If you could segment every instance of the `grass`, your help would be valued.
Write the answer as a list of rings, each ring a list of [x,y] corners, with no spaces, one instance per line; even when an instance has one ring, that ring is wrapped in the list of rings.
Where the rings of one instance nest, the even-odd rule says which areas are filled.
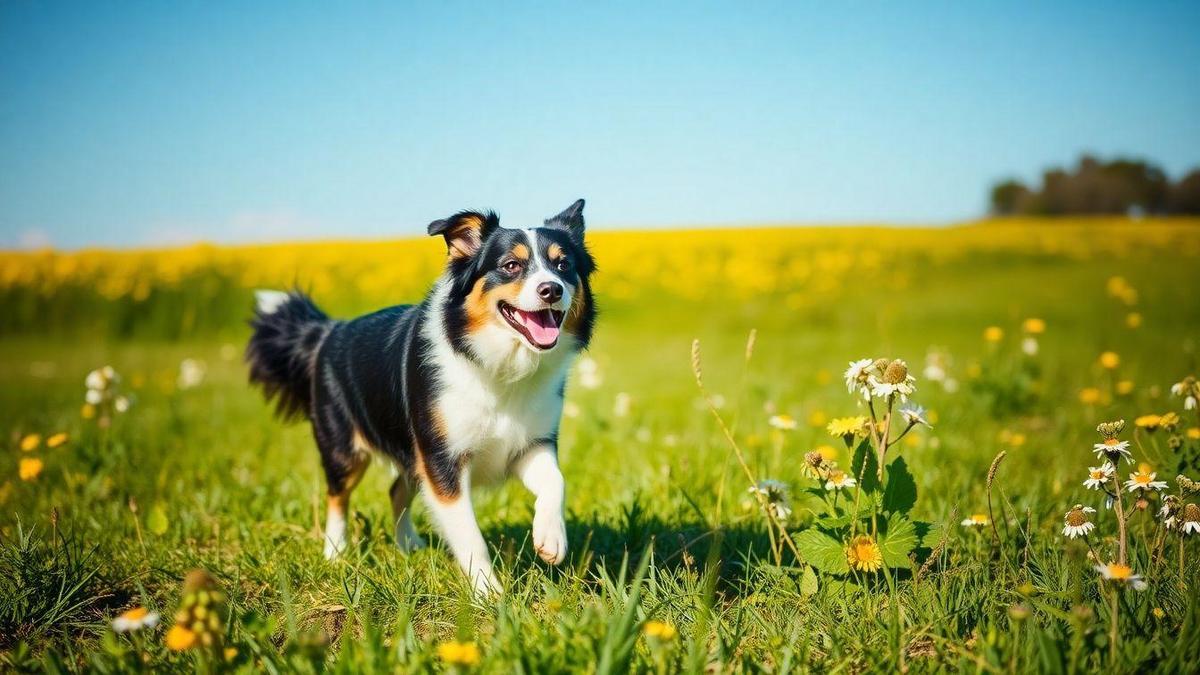
[[[307,425],[280,425],[246,381],[239,359],[251,287],[301,282],[333,313],[344,315],[412,297],[431,278],[436,242],[274,248],[264,272],[244,263],[248,250],[207,249],[203,261],[171,263],[196,252],[8,256],[1,292],[0,372],[6,471],[0,475],[0,665],[11,670],[411,671],[460,668],[496,672],[764,670],[1186,671],[1200,644],[1195,540],[1161,530],[1158,496],[1130,518],[1130,563],[1150,587],[1116,594],[1092,569],[1088,544],[1061,536],[1063,514],[1076,502],[1098,508],[1089,547],[1105,562],[1115,556],[1116,523],[1097,495],[1083,488],[1097,422],[1125,417],[1135,454],[1171,483],[1178,472],[1198,479],[1196,418],[1168,388],[1197,369],[1200,232],[1193,223],[1018,223],[936,230],[779,230],[597,235],[602,315],[591,356],[602,381],[592,388],[572,376],[561,440],[568,504],[569,559],[559,570],[544,566],[530,550],[531,499],[517,483],[479,495],[476,508],[508,592],[498,599],[474,600],[441,542],[406,558],[392,547],[386,469],[375,466],[355,494],[352,551],[333,565],[321,558],[323,485]],[[689,359],[693,338],[703,346],[704,383],[756,479],[774,478],[790,486],[793,512],[785,527],[792,537],[817,528],[828,506],[816,481],[803,475],[804,452],[833,445],[844,468],[851,453],[823,430],[829,418],[861,413],[840,379],[848,361],[868,355],[907,359],[917,378],[916,399],[932,410],[934,429],[915,431],[898,447],[917,489],[910,515],[922,532],[907,564],[867,574],[833,574],[776,548],[728,441],[697,390]],[[181,601],[181,579],[194,567],[209,570],[229,601],[224,641],[236,654],[166,650],[162,637]],[[86,373],[106,363],[117,369],[134,404],[106,429],[80,416]],[[163,614],[160,628],[116,636],[109,621],[139,604]],[[1132,431],[1133,417],[1171,410],[1184,417],[1176,433]],[[1047,322],[1035,358],[1020,353],[1021,322],[1031,316]],[[948,356],[954,391],[922,376],[930,350]],[[451,641],[476,644],[480,663],[454,667],[438,649]],[[997,528],[963,528],[960,519],[988,511],[988,471],[1002,450],[990,497]],[[204,362],[204,382],[182,389],[176,380],[184,358]],[[35,480],[18,479],[18,461],[34,456],[45,463]],[[792,432],[773,429],[767,418],[783,412],[799,422]],[[44,436],[39,449],[22,451],[20,441],[32,432]],[[1000,343],[985,342],[982,331],[993,324],[1005,331]],[[70,440],[50,450],[43,439],[62,430]],[[1104,350],[1120,354],[1115,370],[1098,364]],[[400,271],[395,252],[423,260]],[[746,336],[757,330],[753,355],[746,361]],[[1116,639],[1111,636],[1113,599],[1119,616]]]

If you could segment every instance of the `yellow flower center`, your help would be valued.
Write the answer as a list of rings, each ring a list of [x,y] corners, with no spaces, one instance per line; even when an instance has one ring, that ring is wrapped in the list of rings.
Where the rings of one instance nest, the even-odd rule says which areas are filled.
[[[831,472],[829,477],[830,481],[836,484],[841,483],[845,479],[846,475],[843,471],[839,470],[835,470]]]
[[[1129,578],[1132,574],[1132,568],[1127,565],[1123,565],[1118,563],[1113,563],[1108,565],[1108,573],[1111,578],[1119,580],[1124,580]]]
[[[988,516],[984,514],[974,514],[970,516],[971,521],[977,524],[984,525],[988,524],[989,520]]]
[[[1104,445],[1110,446],[1114,446],[1118,444],[1119,442],[1117,439],[1113,438],[1109,438],[1104,441]]]
[[[1067,524],[1073,527],[1078,527],[1088,522],[1085,512],[1081,509],[1072,509],[1066,516],[1066,520]]]
[[[136,607],[121,614],[119,618],[131,621],[135,621],[143,619],[148,613],[148,609],[144,607]]]
[[[1104,472],[1101,470],[1095,470],[1090,472],[1090,478],[1099,480],[1104,478]]]
[[[1152,479],[1152,475],[1145,473],[1139,473],[1134,476],[1134,480],[1137,484],[1141,485],[1145,485],[1150,483]]]
[[[846,550],[847,561],[852,569],[871,572],[879,570],[882,566],[882,557],[878,545],[870,536],[860,535],[852,540]]]

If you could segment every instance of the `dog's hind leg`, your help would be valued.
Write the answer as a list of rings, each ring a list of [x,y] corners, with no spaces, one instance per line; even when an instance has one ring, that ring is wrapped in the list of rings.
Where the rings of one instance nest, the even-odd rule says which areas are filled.
[[[350,495],[361,479],[370,462],[370,455],[355,443],[355,435],[348,421],[333,415],[325,415],[314,418],[314,432],[321,455],[327,486],[327,508],[324,535],[324,554],[327,559],[335,558],[344,551],[347,543],[347,522],[349,515]]]
[[[415,491],[410,479],[402,474],[395,479],[389,491],[393,508],[395,531],[395,544],[402,551],[407,553],[424,547],[426,543],[413,526],[411,504]]]

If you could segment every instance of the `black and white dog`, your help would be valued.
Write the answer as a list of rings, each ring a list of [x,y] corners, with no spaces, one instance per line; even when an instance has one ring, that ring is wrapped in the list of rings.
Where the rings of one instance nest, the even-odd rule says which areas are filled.
[[[412,523],[409,505],[418,488],[436,525],[477,592],[501,591],[471,504],[470,487],[518,476],[534,495],[533,546],[544,561],[557,565],[566,557],[567,545],[563,514],[564,484],[557,462],[557,440],[566,375],[573,358],[591,339],[596,312],[588,281],[595,265],[584,243],[583,199],[537,228],[502,229],[495,214],[466,211],[428,225],[429,235],[443,235],[448,248],[447,267],[422,304],[394,306],[350,321],[331,320],[301,292],[259,291],[247,356],[251,382],[259,384],[283,417],[309,417],[329,486],[324,551],[332,559],[344,549],[349,498],[374,453],[389,459],[399,474],[390,489],[397,546],[406,551],[425,545]]]

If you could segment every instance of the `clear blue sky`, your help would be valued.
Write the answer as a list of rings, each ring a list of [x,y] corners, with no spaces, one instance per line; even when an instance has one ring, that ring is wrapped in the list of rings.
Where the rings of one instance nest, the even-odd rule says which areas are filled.
[[[678,3],[575,3],[522,8],[450,3],[419,9],[400,3],[52,2],[4,0],[0,4],[0,247],[111,245],[418,234],[433,219],[465,207],[496,208],[506,225],[529,223],[586,196],[591,224],[602,227],[771,222],[944,222],[980,215],[990,182],[1011,175],[1032,179],[1048,164],[1071,162],[1081,151],[1139,156],[1160,162],[1173,177],[1200,160],[1200,2],[1040,3]]]

